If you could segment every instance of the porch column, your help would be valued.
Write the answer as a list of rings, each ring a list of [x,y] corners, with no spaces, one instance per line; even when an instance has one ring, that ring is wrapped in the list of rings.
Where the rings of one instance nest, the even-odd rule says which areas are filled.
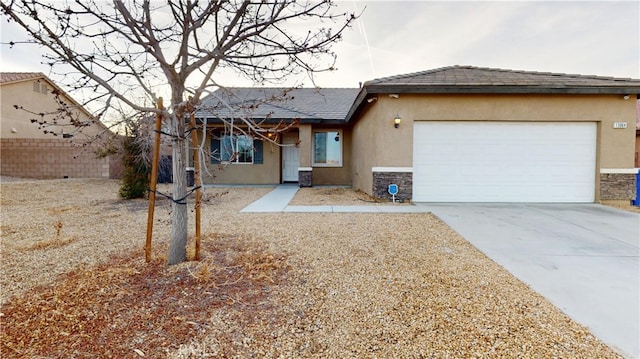
[[[300,143],[299,148],[299,170],[298,168],[299,184],[300,187],[312,187],[312,165],[311,161],[312,157],[312,126],[310,125],[301,124],[299,128],[299,139]]]

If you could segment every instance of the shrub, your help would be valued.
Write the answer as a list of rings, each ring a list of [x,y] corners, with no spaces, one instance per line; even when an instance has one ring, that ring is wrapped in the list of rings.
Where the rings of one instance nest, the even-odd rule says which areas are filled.
[[[150,177],[150,167],[146,159],[144,151],[144,146],[138,141],[136,136],[127,136],[123,142],[123,165],[124,167],[122,181],[119,193],[120,197],[124,199],[143,198],[146,194],[149,187]]]

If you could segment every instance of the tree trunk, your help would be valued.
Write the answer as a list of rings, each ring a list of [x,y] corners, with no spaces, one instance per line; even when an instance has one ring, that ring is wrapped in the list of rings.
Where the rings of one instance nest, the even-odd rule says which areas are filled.
[[[171,238],[168,256],[168,264],[171,265],[180,263],[186,261],[186,249],[188,237],[188,213],[186,193],[186,158],[184,132],[185,126],[181,116],[174,112],[172,120],[173,127],[176,131],[177,136],[173,143],[172,156],[173,154],[173,197],[174,201],[172,205],[172,225]]]

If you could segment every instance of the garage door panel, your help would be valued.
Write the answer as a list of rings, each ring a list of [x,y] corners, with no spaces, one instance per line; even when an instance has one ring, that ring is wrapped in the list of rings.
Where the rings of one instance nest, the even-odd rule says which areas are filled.
[[[593,202],[595,189],[595,165],[596,127],[594,123],[444,122],[415,122],[414,127],[414,177],[413,200],[420,202]]]

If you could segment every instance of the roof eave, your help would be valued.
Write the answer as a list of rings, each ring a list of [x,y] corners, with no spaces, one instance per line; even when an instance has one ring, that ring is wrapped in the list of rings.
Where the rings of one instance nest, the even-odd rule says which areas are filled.
[[[252,120],[258,123],[266,125],[276,125],[282,122],[292,122],[297,120],[299,124],[327,125],[344,125],[346,120],[342,119],[331,119],[309,118],[300,118],[296,119],[288,118],[272,118],[266,119],[262,118],[252,118]],[[207,120],[207,124],[223,124],[223,121],[217,118],[213,118],[209,117]]]
[[[543,86],[537,85],[533,86],[521,85],[420,85],[394,84],[386,84],[384,85],[368,85],[365,92],[369,94],[399,93],[422,94],[592,94],[596,95],[613,94],[627,95],[634,94],[640,94],[640,86]]]
[[[368,92],[369,87],[365,86],[363,86],[356,97],[356,98],[350,108],[345,117],[345,123],[349,123],[351,120],[360,109],[362,105],[368,96],[369,94],[369,90]],[[377,93],[381,93],[383,92],[379,92]]]

